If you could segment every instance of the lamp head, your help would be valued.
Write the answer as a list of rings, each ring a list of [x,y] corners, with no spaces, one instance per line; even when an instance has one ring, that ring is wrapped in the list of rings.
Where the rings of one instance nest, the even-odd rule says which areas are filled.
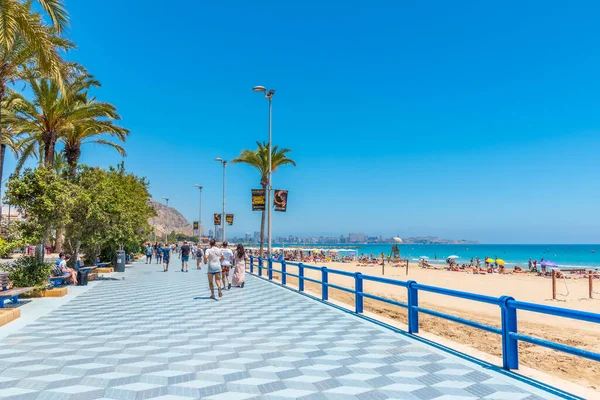
[[[253,91],[258,92],[266,92],[266,88],[263,86],[255,86],[253,89]]]
[[[215,161],[220,162],[224,161],[223,160],[222,158],[215,158]]]

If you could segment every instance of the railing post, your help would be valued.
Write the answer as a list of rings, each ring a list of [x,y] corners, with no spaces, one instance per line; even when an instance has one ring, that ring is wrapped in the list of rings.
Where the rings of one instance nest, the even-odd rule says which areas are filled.
[[[282,285],[286,285],[286,263],[284,259],[282,259],[281,264],[281,268],[282,274],[281,281]]]
[[[262,257],[259,257],[258,260],[259,260],[258,265],[258,276],[261,277],[262,277],[262,261],[263,261]]]
[[[408,332],[412,334],[419,332],[419,315],[418,310],[414,307],[418,307],[418,290],[415,286],[418,282],[411,280],[407,282],[408,298]]]
[[[322,272],[322,300],[328,300],[328,275],[327,268],[323,266],[321,270]]]
[[[304,291],[304,267],[303,263],[299,263],[298,267],[299,283],[298,285],[299,289],[300,292]]]
[[[272,280],[273,276],[272,265],[272,258],[269,257],[268,260],[268,279],[271,280]]]
[[[502,296],[500,299],[500,305],[502,312],[502,349],[503,369],[509,370],[514,369],[518,369],[519,365],[518,356],[518,341],[510,336],[511,333],[517,333],[517,310],[509,305],[509,301],[514,301],[514,298],[509,296]]]
[[[358,273],[355,273],[355,312],[358,313],[363,313],[363,280],[362,275],[360,272],[356,272]]]
[[[252,275],[254,268],[254,258],[251,254],[250,256],[250,272]]]

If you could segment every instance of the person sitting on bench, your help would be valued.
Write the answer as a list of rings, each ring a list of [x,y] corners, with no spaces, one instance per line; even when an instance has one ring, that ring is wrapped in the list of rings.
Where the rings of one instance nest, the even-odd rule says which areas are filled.
[[[67,262],[70,260],[71,256],[70,254],[66,254],[61,253],[59,256],[61,261],[58,265],[54,270],[55,276],[62,276],[66,278],[75,285],[77,285],[77,275],[76,271],[72,269],[67,267]]]

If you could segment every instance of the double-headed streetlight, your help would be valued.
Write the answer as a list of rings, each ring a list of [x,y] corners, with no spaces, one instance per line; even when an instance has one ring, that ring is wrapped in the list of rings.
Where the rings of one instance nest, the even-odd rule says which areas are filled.
[[[272,199],[271,201],[272,193],[272,98],[275,92],[274,88],[268,90],[263,86],[255,86],[252,91],[264,93],[264,97],[268,99],[269,107],[269,122],[268,127],[269,131],[268,148],[268,173],[267,196],[267,204],[268,226],[267,230],[268,242],[268,257],[271,257],[272,227]]]
[[[215,161],[219,162],[222,164],[223,168],[223,201],[222,208],[221,225],[222,229],[221,234],[221,242],[225,241],[226,236],[225,235],[225,218],[226,190],[226,169],[227,161],[222,159],[223,158],[215,158]]]
[[[194,185],[194,186],[199,189],[200,194],[199,201],[199,211],[198,230],[198,235],[199,239],[201,238],[202,220],[201,221],[202,209],[202,191],[203,187],[201,185],[197,184]]]

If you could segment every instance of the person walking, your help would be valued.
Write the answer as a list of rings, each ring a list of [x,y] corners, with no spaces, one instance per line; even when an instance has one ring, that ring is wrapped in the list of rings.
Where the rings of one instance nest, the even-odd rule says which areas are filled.
[[[227,290],[231,289],[230,274],[230,269],[232,264],[233,256],[233,252],[228,247],[228,242],[224,241],[222,245],[222,253],[223,257],[221,262],[222,272],[222,279],[223,289],[227,289]]]
[[[236,250],[234,254],[234,269],[232,281],[232,286],[243,288],[245,283],[246,258],[245,250],[241,243],[237,245]]]
[[[223,257],[222,251],[215,246],[215,240],[211,239],[209,243],[209,248],[204,253],[204,263],[207,264],[209,286],[211,293],[210,299],[215,299],[214,290],[215,284],[218,290],[218,295],[220,299],[222,296],[221,284],[220,280],[221,274],[221,261]]]
[[[197,269],[200,270],[202,270],[201,269],[203,254],[202,248],[198,245],[196,249],[196,257]]]
[[[160,244],[157,244],[156,253],[157,264],[163,263],[162,262],[163,254],[163,250],[162,243],[158,243]]]
[[[150,243],[147,243],[146,248],[146,264],[151,264],[152,259],[153,249]]]
[[[187,243],[187,241],[184,241],[182,247],[181,245],[180,253],[180,257],[182,262],[182,266],[181,271],[184,272],[184,266],[185,268],[185,273],[189,272],[188,268],[190,252],[191,250],[190,246]]]
[[[163,248],[163,264],[164,272],[166,272],[169,270],[168,269],[170,258],[171,249],[170,248],[167,243],[167,245]]]

